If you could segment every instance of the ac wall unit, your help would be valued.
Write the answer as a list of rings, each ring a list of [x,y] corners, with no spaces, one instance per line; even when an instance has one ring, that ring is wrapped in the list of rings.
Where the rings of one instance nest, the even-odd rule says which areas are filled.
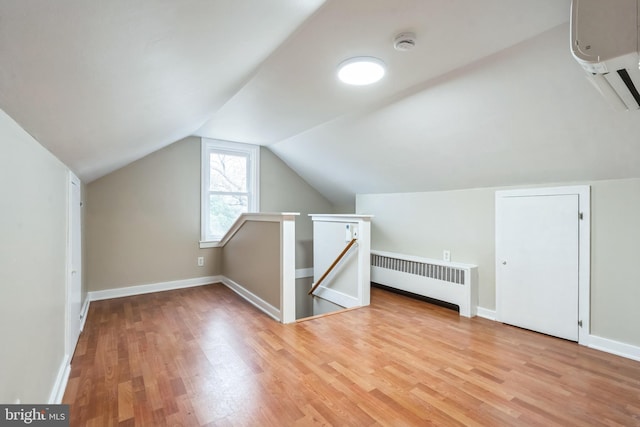
[[[587,73],[590,81],[603,96],[617,109],[640,110],[640,68],[638,49],[640,41],[639,23],[640,19],[640,0],[572,0],[571,9],[571,48],[574,57]]]

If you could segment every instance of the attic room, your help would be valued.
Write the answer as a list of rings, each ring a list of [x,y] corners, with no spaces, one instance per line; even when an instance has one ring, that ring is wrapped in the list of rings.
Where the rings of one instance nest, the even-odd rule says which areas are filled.
[[[640,110],[622,105],[599,68],[575,60],[572,12],[599,2],[562,0],[408,0],[152,1],[9,0],[0,2],[0,236],[0,328],[5,344],[0,355],[0,405],[69,405],[70,425],[392,425],[640,425],[640,316],[637,266],[640,236]],[[204,160],[207,144],[252,149],[254,189],[259,195],[246,211],[261,214],[295,213],[295,298],[315,279],[313,214],[371,216],[370,250],[450,263],[463,263],[477,267],[477,315],[469,316],[377,287],[371,288],[371,305],[303,322],[277,322],[220,283],[231,258],[205,230]],[[572,297],[574,338],[563,339],[506,321],[507,311],[529,312],[526,293],[514,309],[505,303],[504,270],[513,264],[502,257],[500,244],[502,196],[516,198],[538,191],[576,191],[580,216],[572,216],[581,257],[574,257],[579,286]],[[593,49],[634,46],[623,52],[636,61],[629,78],[638,78],[638,0],[620,0],[618,7],[582,15],[595,28],[605,21],[619,30],[592,42]],[[381,80],[368,85],[348,85],[337,79],[338,66],[359,57],[374,58],[385,69]],[[244,272],[260,281],[272,267],[233,258]],[[297,318],[313,315],[297,301]],[[562,298],[551,290],[545,303]],[[260,246],[261,236],[242,248]],[[528,221],[545,216],[533,211]],[[556,244],[548,245],[551,262]],[[549,273],[540,282],[554,283]]]

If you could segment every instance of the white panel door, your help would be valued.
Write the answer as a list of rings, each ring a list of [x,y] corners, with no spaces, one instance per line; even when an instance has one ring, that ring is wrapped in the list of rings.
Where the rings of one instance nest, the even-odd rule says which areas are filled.
[[[579,260],[579,198],[577,194],[561,194],[506,197],[496,197],[496,271],[497,317],[502,322],[578,342]]]
[[[70,358],[73,355],[78,339],[80,332],[81,321],[80,317],[81,313],[81,267],[82,263],[81,256],[82,251],[81,244],[81,193],[80,182],[75,176],[71,176],[70,182],[69,211],[69,238],[68,268],[67,311],[68,322],[67,329],[67,336],[68,346],[67,351]]]

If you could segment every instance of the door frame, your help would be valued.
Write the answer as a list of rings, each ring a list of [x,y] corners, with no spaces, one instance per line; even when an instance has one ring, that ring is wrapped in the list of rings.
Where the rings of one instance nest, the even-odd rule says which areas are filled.
[[[67,228],[66,291],[66,305],[65,350],[69,363],[77,345],[77,337],[73,341],[71,332],[72,318],[82,313],[82,228],[82,215],[81,208],[79,216],[75,219],[74,208],[74,192],[73,187],[77,186],[79,190],[78,194],[80,199],[78,202],[82,205],[82,188],[80,179],[72,172],[68,170],[68,185]],[[80,284],[80,309],[79,313],[72,313],[72,291],[74,271],[73,261],[74,245],[74,220],[79,222],[80,236],[80,247],[77,248],[80,259],[75,274],[79,276]],[[80,320],[80,331],[82,328],[82,323]]]
[[[495,223],[497,233],[499,220],[498,203],[501,198],[564,195],[578,195],[578,210],[581,216],[578,222],[579,226],[578,247],[578,319],[581,323],[578,329],[578,344],[589,346],[590,328],[590,229],[590,185],[577,185],[573,186],[531,188],[496,191],[495,196]],[[500,307],[501,297],[500,287],[497,279],[500,272],[498,254],[496,250],[495,259],[496,283],[496,320],[501,321]],[[498,238],[496,233],[496,246]]]

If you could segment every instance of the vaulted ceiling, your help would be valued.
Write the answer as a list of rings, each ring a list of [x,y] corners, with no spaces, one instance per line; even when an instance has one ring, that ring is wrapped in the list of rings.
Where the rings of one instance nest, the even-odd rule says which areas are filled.
[[[582,70],[571,57],[568,38],[569,0],[136,0],[58,0],[54,2],[26,0],[0,2],[0,107],[88,183],[189,134],[266,145],[335,204],[348,204],[356,193],[418,191],[600,179],[640,176],[640,117],[632,112],[613,112],[586,81]],[[336,66],[346,58],[362,55],[380,57],[388,66],[384,80],[367,87],[349,87],[336,80]],[[394,35],[406,30],[417,34],[415,49],[404,53],[393,48]]]

